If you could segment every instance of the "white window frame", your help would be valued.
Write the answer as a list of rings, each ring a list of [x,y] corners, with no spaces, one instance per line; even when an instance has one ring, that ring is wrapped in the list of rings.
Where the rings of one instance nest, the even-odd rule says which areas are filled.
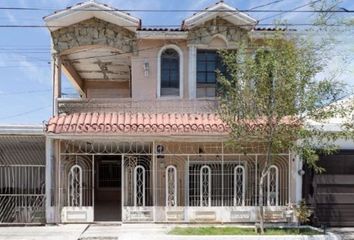
[[[200,206],[202,207],[206,207],[204,206],[203,205],[203,171],[205,168],[208,169],[208,207],[212,206],[211,205],[211,180],[212,182],[211,174],[211,170],[210,166],[206,165],[205,165],[201,167],[200,172]]]
[[[143,183],[142,190],[142,207],[146,206],[145,205],[145,193],[146,189],[145,176],[145,168],[143,166],[139,165],[134,168],[134,206],[137,207],[138,207],[137,204],[137,171],[138,169],[142,169],[142,185]]]
[[[166,207],[177,207],[177,168],[175,166],[171,165],[169,165],[166,169]],[[173,193],[174,199],[174,205],[170,205],[168,200],[169,198],[169,182],[168,173],[170,169],[173,169],[173,173],[174,189],[173,188],[174,195]]]
[[[269,170],[267,176],[267,205],[270,206],[278,206],[279,204],[279,170],[277,166],[273,165],[272,164],[269,168]],[[275,205],[271,205],[270,196],[270,176],[272,169],[275,169],[275,175],[276,173],[275,180]]]
[[[246,174],[245,167],[241,165],[237,165],[234,169],[234,204],[232,205],[237,206],[245,206],[245,190],[246,178]],[[242,169],[242,203],[241,205],[237,205],[237,171],[238,169]]]
[[[180,47],[174,44],[170,44],[164,46],[159,50],[157,60],[157,98],[183,98],[183,73],[184,75],[183,68],[183,52]],[[167,49],[172,49],[176,51],[179,55],[179,96],[161,96],[161,57],[162,53]]]
[[[77,164],[75,164],[70,168],[68,176],[68,206],[75,207],[81,207],[82,205],[82,167]],[[77,168],[79,171],[79,204],[78,206],[74,206],[74,205],[72,202],[72,198],[74,194],[74,188],[69,186],[73,186],[74,182],[74,176],[75,172],[73,171]]]

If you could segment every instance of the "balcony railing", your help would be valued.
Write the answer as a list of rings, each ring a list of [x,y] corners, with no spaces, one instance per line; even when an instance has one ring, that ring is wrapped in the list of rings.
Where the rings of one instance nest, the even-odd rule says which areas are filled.
[[[215,112],[217,107],[217,101],[213,99],[199,99],[195,100],[167,99],[145,100],[121,99],[102,99],[104,98],[96,99],[78,99],[60,98],[58,102],[59,113],[64,113],[68,114],[72,113],[89,112],[133,112],[156,113],[181,112],[186,113]]]

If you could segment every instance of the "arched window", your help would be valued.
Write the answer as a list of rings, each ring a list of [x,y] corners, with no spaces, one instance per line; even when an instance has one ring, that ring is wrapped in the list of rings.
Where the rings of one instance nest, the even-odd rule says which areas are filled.
[[[177,205],[177,170],[175,166],[174,166],[171,165],[166,168],[166,206],[169,207],[176,207]]]
[[[158,88],[158,97],[169,96],[182,96],[182,81],[183,67],[182,52],[177,46],[173,45],[168,45],[161,49],[159,54],[158,61],[158,77],[159,81]]]
[[[202,207],[206,207],[211,206],[211,168],[208,166],[204,165],[200,170],[200,206]]]
[[[276,206],[278,205],[279,187],[279,174],[278,167],[274,165],[272,165],[271,167],[270,165],[269,171],[267,177],[267,205],[270,206]]]
[[[77,207],[82,206],[82,167],[76,164],[71,167],[68,176],[68,206]]]
[[[145,180],[145,168],[142,166],[136,166],[134,170],[134,206],[145,206],[145,185],[146,187]]]
[[[245,204],[245,170],[244,166],[239,165],[234,168],[234,206],[244,206]]]

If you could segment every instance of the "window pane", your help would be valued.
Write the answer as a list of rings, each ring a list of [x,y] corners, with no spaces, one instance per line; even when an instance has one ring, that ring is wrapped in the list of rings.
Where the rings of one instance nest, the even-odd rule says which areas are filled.
[[[198,61],[197,64],[197,71],[206,71],[206,63],[202,61]]]
[[[216,51],[212,51],[208,53],[207,56],[207,60],[210,61],[215,61],[217,56],[217,55]]]
[[[209,71],[214,72],[216,69],[216,62],[208,62],[207,67],[207,71]]]
[[[161,79],[161,81],[162,83],[167,82],[169,81],[170,73],[170,71],[168,70],[162,70]]]
[[[177,52],[173,49],[167,49],[162,53],[161,58],[161,96],[174,96],[179,95],[179,56]]]
[[[208,72],[207,77],[207,82],[210,83],[216,83],[216,74],[213,72]]]
[[[198,72],[197,75],[197,82],[202,83],[206,82],[206,73],[204,72]]]
[[[206,56],[204,52],[205,51],[200,51],[200,49],[197,53],[197,61],[206,60]]]
[[[206,90],[206,97],[215,97],[216,96],[216,92],[215,89],[217,88],[213,87],[208,87]]]

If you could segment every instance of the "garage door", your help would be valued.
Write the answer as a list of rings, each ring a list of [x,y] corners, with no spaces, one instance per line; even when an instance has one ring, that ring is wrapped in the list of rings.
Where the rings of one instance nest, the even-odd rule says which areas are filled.
[[[320,165],[327,170],[321,174],[313,174],[304,178],[304,189],[306,193],[307,199],[314,209],[314,215],[313,222],[319,224],[324,224],[330,226],[354,226],[354,151],[342,151],[334,155],[328,156],[322,156],[320,159]]]

